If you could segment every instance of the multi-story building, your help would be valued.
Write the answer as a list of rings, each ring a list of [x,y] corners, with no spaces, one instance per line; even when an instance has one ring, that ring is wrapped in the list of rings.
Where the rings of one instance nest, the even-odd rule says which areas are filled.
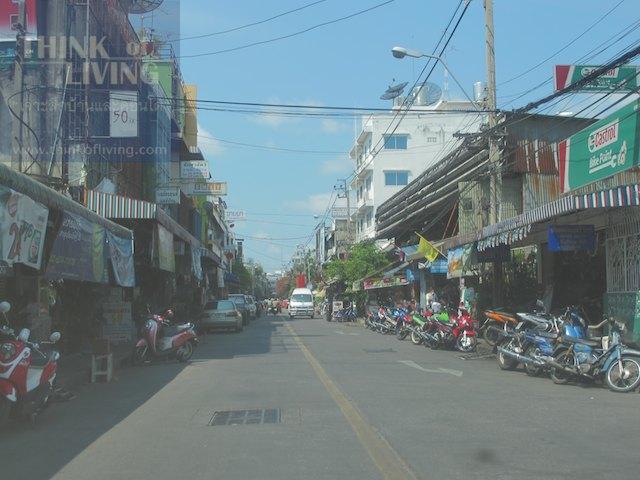
[[[350,186],[355,202],[355,212],[351,215],[355,234],[355,241],[359,242],[376,236],[376,224],[375,219],[377,207],[394,195],[424,171],[428,169],[455,148],[458,142],[456,133],[477,132],[484,118],[481,114],[471,112],[477,107],[469,102],[441,100],[430,106],[418,95],[413,105],[398,125],[398,119],[405,113],[392,110],[387,113],[377,113],[362,118],[362,128],[350,152],[350,158],[355,162],[355,174]]]

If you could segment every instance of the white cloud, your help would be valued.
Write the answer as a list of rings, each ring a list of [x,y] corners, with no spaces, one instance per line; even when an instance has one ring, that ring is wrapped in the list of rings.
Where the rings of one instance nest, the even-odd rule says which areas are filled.
[[[332,119],[323,119],[321,123],[322,130],[326,133],[333,134],[342,132],[347,130],[350,127],[343,122]]]
[[[326,160],[321,164],[320,169],[321,173],[327,175],[341,174],[348,173],[352,168],[351,162],[349,159],[342,157],[338,158]]]
[[[302,117],[290,116],[286,116],[269,113],[263,113],[250,117],[251,121],[258,124],[267,126],[274,129],[277,129],[285,125],[295,124],[300,122]],[[271,97],[263,103],[282,105],[299,105],[320,106],[324,105],[320,102],[312,99],[304,100],[294,100],[284,101],[276,97]],[[265,107],[262,111],[271,111],[278,110],[276,107]],[[303,109],[297,109],[301,113],[308,110]]]
[[[324,213],[332,197],[332,193],[327,193],[311,194],[305,199],[298,200],[287,202],[286,207],[292,210],[303,212],[307,212],[320,215]]]
[[[221,155],[225,149],[220,141],[213,139],[214,135],[200,124],[198,124],[198,145],[205,157],[213,157]]]

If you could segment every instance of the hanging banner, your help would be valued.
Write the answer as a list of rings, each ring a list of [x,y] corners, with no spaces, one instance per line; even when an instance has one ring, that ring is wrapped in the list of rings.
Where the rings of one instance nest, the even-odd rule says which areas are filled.
[[[114,279],[117,284],[123,287],[135,287],[135,270],[133,253],[133,240],[119,237],[107,231],[108,250],[113,270]]]
[[[110,125],[109,136],[113,138],[126,138],[138,136],[138,94],[134,91],[110,91]]]
[[[637,143],[640,124],[638,120],[640,101],[634,101],[611,115],[580,131],[569,138],[558,143],[558,152],[560,179],[561,188],[563,193],[611,176],[617,173],[631,168],[639,164]]]
[[[166,271],[175,272],[175,259],[173,235],[169,230],[158,224],[157,226],[158,264],[158,268]]]
[[[50,279],[63,279],[101,283],[109,283],[108,271],[106,267],[104,246],[105,242],[105,228],[73,214],[64,211],[62,225],[54,241],[45,276]]]
[[[619,93],[623,93],[635,90],[639,86],[638,79],[638,75],[640,71],[637,66],[631,65],[625,65],[609,70],[590,82],[580,87],[579,91],[588,92],[608,92],[615,91]],[[601,67],[596,65],[555,65],[554,70],[554,83],[555,91],[561,90],[583,79]]]
[[[465,276],[473,275],[471,268],[472,260],[474,249],[474,244],[469,244],[447,251],[447,261],[448,267],[447,274],[447,278],[459,278]]]
[[[553,252],[566,251],[594,251],[596,243],[595,225],[556,225],[548,227],[548,249]]]
[[[203,273],[201,260],[202,254],[202,249],[198,247],[190,246],[192,261],[192,272],[195,278],[199,280],[203,280]]]
[[[40,269],[49,211],[48,208],[27,196],[5,187],[0,187],[0,260],[9,265],[20,263],[36,269]]]

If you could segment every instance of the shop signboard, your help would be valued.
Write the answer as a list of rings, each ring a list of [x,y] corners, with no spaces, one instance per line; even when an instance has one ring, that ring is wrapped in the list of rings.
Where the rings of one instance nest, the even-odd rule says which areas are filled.
[[[447,252],[447,262],[448,266],[447,273],[447,278],[458,278],[471,275],[473,274],[471,267],[473,259],[473,254],[475,250],[474,244],[468,244],[463,246],[452,249]]]
[[[580,87],[579,91],[586,92],[609,92],[614,91],[622,93],[632,91],[639,87],[638,76],[640,72],[639,67],[634,65],[624,65],[607,71],[588,83]],[[554,72],[554,83],[555,91],[563,90],[588,76],[601,67],[597,65],[555,65]]]
[[[395,287],[407,285],[409,284],[409,282],[405,275],[396,275],[396,276],[384,278],[372,279],[367,279],[363,281],[364,290],[368,290],[382,288]]]
[[[225,219],[229,222],[233,222],[246,221],[246,212],[241,210],[226,210],[225,215]]]
[[[135,287],[135,269],[133,253],[134,245],[133,240],[125,238],[119,237],[107,231],[108,249],[113,269],[114,280],[119,285],[123,287]]]
[[[166,271],[175,272],[175,256],[174,249],[173,234],[165,228],[158,224],[157,227],[157,234],[158,268]]]
[[[638,129],[640,125],[638,121],[640,102],[634,101],[611,115],[580,131],[569,138],[558,143],[558,154],[561,188],[564,193],[610,176],[638,165]]]
[[[596,244],[595,225],[553,225],[548,227],[548,249],[553,252],[568,251],[594,251]]]
[[[156,203],[163,205],[176,204],[180,204],[180,188],[176,187],[160,187],[156,189]]]
[[[428,263],[428,267],[429,271],[433,274],[447,274],[448,268],[448,264],[446,259],[438,259],[433,262]]]
[[[199,183],[191,183],[185,184],[182,188],[186,195],[191,196],[222,196],[227,195],[227,182],[201,182]]]
[[[18,32],[14,25],[19,19],[19,2],[12,0],[5,0],[0,3],[0,42],[16,42]],[[37,0],[25,0],[26,22],[26,41],[37,41]]]
[[[63,212],[62,225],[54,241],[45,276],[51,279],[64,279],[100,283],[109,283],[109,278],[105,258],[105,228],[74,214]]]
[[[186,180],[205,180],[210,178],[209,165],[207,161],[204,160],[200,161],[184,161],[180,162],[180,173],[181,179]]]
[[[8,265],[20,263],[36,269],[40,269],[44,244],[49,211],[47,207],[33,200],[29,197],[6,187],[0,187],[0,260]]]

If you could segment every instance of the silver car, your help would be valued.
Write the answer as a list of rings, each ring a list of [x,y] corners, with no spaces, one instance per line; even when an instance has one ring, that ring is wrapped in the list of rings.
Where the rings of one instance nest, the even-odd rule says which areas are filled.
[[[232,329],[237,332],[242,331],[244,327],[243,318],[240,312],[233,301],[229,300],[211,300],[205,305],[201,324],[201,328],[209,330],[218,329]]]

